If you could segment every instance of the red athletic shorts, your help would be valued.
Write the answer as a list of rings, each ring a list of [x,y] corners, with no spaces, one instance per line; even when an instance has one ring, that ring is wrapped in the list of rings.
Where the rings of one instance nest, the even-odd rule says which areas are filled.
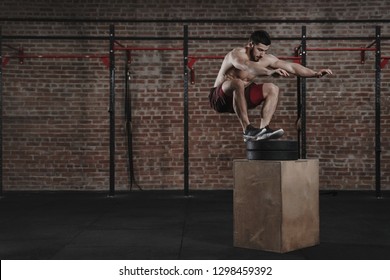
[[[230,96],[225,94],[222,89],[222,84],[219,86],[211,89],[209,95],[210,106],[216,111],[220,113],[235,113],[233,106],[233,95]],[[263,84],[258,84],[252,83],[245,88],[245,95],[247,103],[247,108],[252,109],[256,107],[261,104],[264,100],[263,91]]]

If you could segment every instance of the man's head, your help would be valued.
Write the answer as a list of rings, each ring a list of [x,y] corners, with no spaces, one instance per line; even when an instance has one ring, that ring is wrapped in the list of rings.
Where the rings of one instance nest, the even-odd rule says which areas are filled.
[[[255,45],[260,44],[260,43],[267,46],[271,45],[271,40],[269,35],[266,31],[262,30],[258,30],[258,31],[253,32],[250,37],[249,41]]]
[[[252,33],[249,40],[249,44],[251,60],[255,61],[259,61],[264,55],[269,48],[271,44],[271,40],[269,35],[266,31],[262,30],[260,30]]]

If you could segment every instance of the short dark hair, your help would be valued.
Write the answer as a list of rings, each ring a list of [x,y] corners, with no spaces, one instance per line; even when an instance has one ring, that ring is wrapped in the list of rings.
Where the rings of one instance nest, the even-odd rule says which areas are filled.
[[[266,31],[262,30],[258,30],[258,31],[253,32],[250,37],[250,42],[252,42],[256,45],[260,43],[269,46],[267,45],[271,45],[271,39],[269,35]]]

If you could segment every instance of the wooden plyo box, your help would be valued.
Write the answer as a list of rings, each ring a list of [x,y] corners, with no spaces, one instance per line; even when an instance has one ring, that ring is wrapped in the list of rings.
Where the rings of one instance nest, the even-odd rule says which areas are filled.
[[[292,161],[279,161],[249,160],[243,159],[234,161],[234,246],[238,247],[283,253],[319,244],[319,163],[317,159],[307,159]]]

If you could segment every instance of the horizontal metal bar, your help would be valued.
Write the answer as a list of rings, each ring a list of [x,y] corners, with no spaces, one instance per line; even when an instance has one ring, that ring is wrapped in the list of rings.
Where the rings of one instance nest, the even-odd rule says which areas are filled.
[[[217,37],[213,36],[211,37],[195,36],[189,36],[187,40],[194,41],[224,41],[222,40],[231,41],[244,41],[248,40],[248,37]],[[364,37],[360,36],[361,37],[307,37],[306,40],[320,40],[318,41],[327,40],[331,41],[333,40],[338,41],[336,40],[344,41],[342,40],[349,41],[349,40],[364,41],[368,40],[371,41],[376,38],[373,36],[368,36]],[[134,41],[141,40],[182,40],[182,37],[144,37],[130,36],[132,37],[126,36],[119,36],[115,39],[122,40],[136,40]],[[271,37],[272,41],[300,41],[302,37]],[[390,37],[381,37],[382,40],[390,40]]]
[[[310,51],[374,51],[377,49],[373,48],[341,48],[335,47],[323,48],[320,47],[316,48],[308,48],[305,50]]]
[[[115,38],[116,40],[120,40],[127,41],[125,40],[138,41],[151,41],[155,40],[162,41],[183,41],[183,37],[164,37],[160,36],[156,37],[148,36],[116,36]]]
[[[45,35],[5,35],[1,38],[4,40],[19,40],[17,39],[26,40],[109,40],[109,36],[75,36]],[[118,36],[114,38],[117,40],[121,40],[144,41],[151,40],[162,41],[170,41],[168,40],[177,41],[182,41],[184,37],[148,37],[126,36]]]
[[[71,36],[45,35],[5,35],[1,38],[4,40],[20,40],[18,39],[25,40],[109,40],[109,36]]]
[[[225,57],[223,56],[188,56],[189,59],[222,59]]]
[[[235,24],[240,23],[244,24],[249,23],[257,23],[255,24],[264,23],[302,23],[306,24],[315,23],[334,23],[336,24],[357,23],[361,24],[366,23],[390,23],[390,19],[347,19],[343,20],[331,19],[283,19],[285,20],[277,19],[260,19],[262,18],[254,19],[197,19],[130,19],[126,18],[104,19],[76,18],[36,18],[32,17],[28,18],[23,17],[23,18],[14,17],[10,18],[1,17],[0,20],[2,22],[67,22],[94,23],[233,23]]]
[[[110,38],[107,36],[77,36],[39,35],[3,35],[2,39],[5,40],[107,40]],[[182,41],[184,37],[155,37],[147,36],[149,37],[137,36],[118,36],[114,39],[124,41],[128,40],[135,41]],[[246,37],[189,37],[188,39],[191,41],[245,41],[249,39]],[[373,37],[307,37],[306,40],[326,40],[355,41],[353,40],[360,41],[371,40],[376,39]],[[302,39],[299,37],[275,37],[271,40],[278,41],[299,41]],[[381,40],[390,40],[390,37],[381,37]]]
[[[360,37],[362,36],[358,37],[307,37],[306,40],[317,41],[364,41],[368,40],[370,41],[374,39],[374,36]],[[248,37],[189,37],[189,40],[207,41],[208,40],[213,41],[226,40],[235,41],[248,40]],[[273,41],[300,41],[302,37],[271,37],[272,42]],[[390,37],[381,37],[382,40],[390,40]]]
[[[3,55],[3,58],[16,59],[34,59],[38,58],[55,59],[74,59],[83,58],[88,59],[103,58],[107,58],[109,54],[28,54],[26,55]],[[307,48],[308,51],[350,51],[369,50],[373,51],[376,49],[358,48]],[[120,50],[129,50],[152,51],[169,51],[184,50],[181,48],[120,48]],[[225,56],[188,56],[189,59],[223,59]],[[288,60],[301,60],[301,57],[291,56],[278,56],[279,59]],[[390,59],[390,56],[382,56],[381,59]]]
[[[118,48],[114,48],[114,50],[121,51],[125,50],[144,51],[170,51],[183,50],[183,48],[175,48],[163,47],[159,48],[145,47],[116,47]]]
[[[6,55],[2,56],[5,58],[28,59],[42,58],[51,59],[62,59],[60,58],[67,59],[71,59],[84,58],[88,59],[103,58],[107,58],[108,54],[105,55],[101,54],[93,54],[89,55],[87,54],[83,55],[77,54],[29,54],[27,55]]]

